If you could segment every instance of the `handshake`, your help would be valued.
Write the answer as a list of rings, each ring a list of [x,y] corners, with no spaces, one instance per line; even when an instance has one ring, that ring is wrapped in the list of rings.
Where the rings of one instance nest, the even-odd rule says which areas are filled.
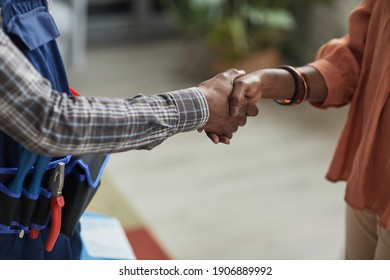
[[[201,83],[198,87],[204,95],[207,101],[209,108],[209,118],[207,122],[202,128],[198,129],[199,132],[205,131],[207,135],[215,144],[220,143],[229,144],[234,132],[238,130],[239,126],[245,126],[248,116],[255,116],[259,113],[256,104],[257,100],[261,97],[260,89],[261,83],[261,79],[254,79],[254,75],[246,75],[243,70],[230,69],[213,77],[213,78]]]

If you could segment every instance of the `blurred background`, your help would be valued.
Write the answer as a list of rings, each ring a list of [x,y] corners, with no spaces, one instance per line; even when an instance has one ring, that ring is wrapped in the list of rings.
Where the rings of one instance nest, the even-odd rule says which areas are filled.
[[[260,114],[237,132],[229,146],[212,144],[205,135],[195,132],[176,135],[151,151],[133,151],[112,155],[102,180],[101,186],[89,209],[114,216],[120,220],[139,259],[342,259],[344,236],[344,183],[329,183],[324,178],[347,113],[347,108],[319,110],[305,104],[295,107],[287,108],[266,100],[259,102]],[[246,0],[54,0],[50,10],[61,32],[59,43],[68,72],[70,84],[82,94],[88,96],[130,97],[140,93],[147,95],[194,86],[231,66],[249,71],[283,64],[300,65],[313,61],[317,49],[329,39],[342,36],[347,31],[347,17],[360,0],[333,1],[329,0]]]

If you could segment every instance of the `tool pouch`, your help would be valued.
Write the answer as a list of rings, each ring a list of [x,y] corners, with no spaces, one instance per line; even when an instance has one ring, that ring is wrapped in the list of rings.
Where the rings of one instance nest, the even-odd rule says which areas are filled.
[[[20,196],[17,195],[9,192],[7,188],[1,183],[0,184],[0,229],[5,230],[10,229],[10,227],[14,217],[14,213],[16,212],[17,206],[19,203]]]
[[[72,236],[81,216],[95,194],[100,184],[101,176],[104,169],[109,158],[109,155],[87,155],[79,157],[68,157],[56,160],[51,162],[42,180],[42,185],[47,185],[52,172],[59,162],[66,163],[65,177],[63,193],[65,204],[62,210],[62,216],[61,233],[70,237]],[[39,194],[31,194],[25,189],[18,195],[9,191],[6,186],[13,178],[16,172],[16,168],[1,168],[0,171],[12,174],[1,174],[0,193],[0,232],[7,233],[17,233],[23,230],[28,233],[31,228],[40,230],[49,226],[50,208],[50,200],[52,195],[47,189],[42,188]],[[25,179],[28,182],[30,175]]]
[[[31,228],[42,229],[46,227],[48,223],[48,219],[50,212],[50,199],[52,195],[48,190],[41,188],[40,192],[36,194],[30,193],[27,189],[23,189],[22,193],[18,194],[9,191],[7,187],[14,178],[18,168],[0,168],[0,231],[3,233],[16,233],[22,230],[28,232]],[[65,163],[69,162],[70,157],[61,158],[53,160],[48,166],[48,168],[42,180],[43,185],[46,185],[53,169],[60,161]],[[31,178],[31,174],[32,170],[31,169],[24,182],[28,185]]]
[[[109,155],[86,155],[79,157],[72,157],[66,169],[66,175],[64,184],[63,193],[65,204],[62,210],[62,218],[61,233],[72,237],[74,231],[81,216],[95,194],[99,186],[102,173],[109,158]]]

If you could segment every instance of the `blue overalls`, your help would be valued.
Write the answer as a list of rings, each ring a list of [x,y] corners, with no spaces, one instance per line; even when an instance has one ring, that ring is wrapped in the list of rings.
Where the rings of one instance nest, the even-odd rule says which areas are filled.
[[[25,187],[21,193],[13,193],[8,187],[16,176],[19,156],[22,146],[0,130],[0,259],[79,259],[82,247],[79,219],[98,188],[101,176],[108,159],[109,155],[91,155],[80,157],[67,156],[51,159],[42,178],[42,184],[38,194],[31,193]],[[43,0],[0,0],[0,4],[2,8],[3,30],[43,76],[50,81],[54,90],[70,94],[65,68],[55,39],[60,35],[54,20],[48,11],[47,1]],[[45,185],[53,170],[60,163],[64,163],[66,167],[63,194],[65,201],[65,205],[62,209],[62,218],[61,231],[52,251],[47,253],[43,248],[50,231],[50,201],[52,194],[47,190]],[[33,239],[28,236],[32,227],[39,230],[38,238]],[[26,177],[26,185],[31,178],[34,169],[32,166]]]

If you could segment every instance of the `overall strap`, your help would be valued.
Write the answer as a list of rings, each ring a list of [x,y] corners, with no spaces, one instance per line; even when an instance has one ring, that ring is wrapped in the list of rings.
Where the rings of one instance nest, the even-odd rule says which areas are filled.
[[[56,40],[60,35],[54,20],[49,12],[47,0],[0,0],[2,21],[2,28],[12,41],[40,73],[44,77],[51,82],[53,89],[59,92],[65,92],[70,94],[68,81],[64,65]],[[20,145],[0,130],[0,167],[14,167],[18,165],[18,157]]]

